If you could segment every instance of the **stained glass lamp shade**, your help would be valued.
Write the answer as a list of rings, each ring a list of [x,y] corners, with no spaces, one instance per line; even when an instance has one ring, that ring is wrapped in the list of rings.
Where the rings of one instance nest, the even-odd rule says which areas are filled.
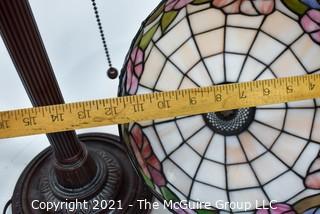
[[[212,210],[175,208],[176,213],[320,213],[320,100],[314,99],[231,111],[140,122],[120,126],[121,134],[129,149],[139,171],[149,186],[160,199],[177,201],[186,200],[190,202],[210,202]],[[122,72],[119,96],[130,95],[247,81],[320,73],[320,3],[315,0],[254,1],[230,0],[163,0],[143,24],[132,44]],[[219,202],[251,202],[253,207],[245,211],[243,207],[217,206]],[[255,203],[258,207],[271,202],[275,210],[256,210]]]

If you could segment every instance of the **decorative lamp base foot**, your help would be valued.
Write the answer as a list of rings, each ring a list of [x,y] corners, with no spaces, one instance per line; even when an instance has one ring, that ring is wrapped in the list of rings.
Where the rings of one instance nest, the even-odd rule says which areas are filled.
[[[131,164],[124,147],[119,141],[118,137],[110,134],[94,133],[78,135],[79,140],[83,142],[96,163],[98,169],[95,177],[90,184],[82,188],[76,189],[68,189],[59,185],[55,177],[53,168],[54,158],[50,147],[46,149],[33,159],[21,175],[16,185],[12,201],[12,209],[14,214],[63,213],[135,213],[143,214],[151,211],[142,208],[139,204],[138,200],[146,200],[151,202],[153,197],[141,179],[137,174]]]

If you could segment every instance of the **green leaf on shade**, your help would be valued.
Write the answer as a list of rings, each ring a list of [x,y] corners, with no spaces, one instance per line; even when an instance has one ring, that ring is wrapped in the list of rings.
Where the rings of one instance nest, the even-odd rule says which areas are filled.
[[[216,214],[219,212],[216,210],[208,210],[203,209],[199,210],[196,210],[196,213],[199,214]]]
[[[163,33],[173,21],[176,17],[178,14],[178,12],[176,11],[172,11],[164,13],[162,18],[161,21],[161,27]]]
[[[195,0],[191,3],[193,4],[197,4],[196,5],[207,3],[213,1],[211,0]]]
[[[131,135],[130,134],[127,130],[129,130],[129,126],[128,124],[124,124],[123,128],[121,128],[121,130],[123,134],[122,133],[122,138],[125,143],[129,145],[130,143],[129,137],[127,137]]]
[[[140,34],[136,36],[135,42],[133,47],[137,47],[141,40],[143,35],[143,30],[142,30],[138,33]]]
[[[153,189],[154,189],[154,184],[140,169],[140,172],[143,176],[144,180],[147,185]]]
[[[180,200],[171,190],[166,187],[161,187],[161,191],[163,196],[166,201],[171,201],[171,200],[175,202],[179,202]]]
[[[154,21],[163,13],[165,4],[164,3],[156,9],[148,19],[145,26],[150,24]]]
[[[152,38],[157,30],[159,25],[157,24],[154,26],[146,32],[141,39],[139,46],[142,50],[145,50],[148,46],[150,42],[152,39]]]
[[[303,15],[304,15],[309,8],[309,7],[301,2],[302,1],[296,0],[282,0],[283,3],[292,11],[297,14],[302,16]]]

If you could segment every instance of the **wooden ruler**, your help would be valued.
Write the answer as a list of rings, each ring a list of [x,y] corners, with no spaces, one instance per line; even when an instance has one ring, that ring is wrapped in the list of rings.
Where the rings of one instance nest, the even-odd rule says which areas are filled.
[[[166,118],[185,115],[191,115],[249,107],[309,99],[320,98],[320,74],[306,75],[283,78],[214,86],[173,91],[155,93],[121,97],[64,104],[15,110],[0,112],[0,138],[6,138],[71,130],[115,124],[123,124],[128,122]]]

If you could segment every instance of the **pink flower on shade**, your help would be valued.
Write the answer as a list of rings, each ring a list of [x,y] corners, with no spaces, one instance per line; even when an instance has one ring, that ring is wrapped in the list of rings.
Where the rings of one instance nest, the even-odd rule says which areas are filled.
[[[264,15],[272,13],[274,9],[275,5],[275,0],[212,0],[212,4],[216,7],[222,9],[225,13],[229,14],[233,14],[242,13],[248,15]]]
[[[168,0],[166,4],[165,5],[165,12],[167,12],[173,10],[178,10],[182,8],[188,4],[189,3],[193,1],[194,0]]]
[[[320,11],[315,9],[312,9],[308,11],[307,12],[301,19],[300,22],[304,30],[308,33],[309,33],[313,40],[319,44],[320,44]]]
[[[320,189],[320,172],[316,172],[316,173],[311,174],[306,178],[305,183],[308,188],[315,189]]]
[[[175,213],[180,214],[195,214],[197,213],[192,210],[188,209],[182,209],[181,207],[179,208],[174,209]]]
[[[126,91],[130,94],[135,94],[137,90],[138,86],[138,79],[141,75],[143,71],[143,65],[144,53],[141,49],[136,47],[137,48],[134,48],[131,54],[127,65],[126,80]]]
[[[256,211],[256,214],[296,214],[296,213],[293,208],[289,205],[287,204],[283,204],[279,203],[277,204],[273,204],[272,207],[264,209],[260,209]]]
[[[153,180],[155,184],[159,187],[165,186],[166,182],[164,177],[162,173],[162,167],[159,160],[157,158],[153,152],[150,143],[147,138],[143,133],[139,125],[135,124],[131,130],[130,142],[136,158],[144,174],[149,178]]]

